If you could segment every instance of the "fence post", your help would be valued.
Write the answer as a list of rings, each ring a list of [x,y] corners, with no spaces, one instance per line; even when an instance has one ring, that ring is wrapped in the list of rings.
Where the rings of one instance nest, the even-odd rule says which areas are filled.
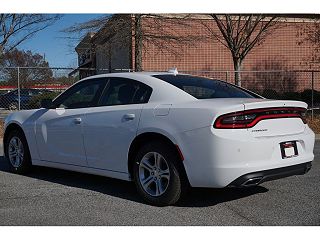
[[[18,74],[17,80],[18,82],[18,110],[20,110],[21,104],[21,99],[20,95],[21,97],[20,90],[20,68],[19,67],[17,68]]]
[[[311,111],[312,115],[311,118],[313,122],[314,114],[314,71],[312,71],[311,74],[311,78],[312,82],[311,80],[312,87],[311,102]]]
[[[228,75],[229,75],[228,71],[226,71],[226,82],[228,82]]]

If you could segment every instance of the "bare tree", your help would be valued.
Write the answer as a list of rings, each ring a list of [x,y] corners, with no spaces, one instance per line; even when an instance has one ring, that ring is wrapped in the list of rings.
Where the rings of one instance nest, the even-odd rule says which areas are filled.
[[[181,15],[147,14],[116,14],[114,15],[107,15],[84,23],[78,24],[64,30],[65,33],[85,33],[91,31],[98,31],[97,35],[102,36],[100,42],[110,41],[108,43],[116,43],[117,47],[126,46],[133,41],[135,46],[132,50],[132,54],[134,54],[134,67],[135,71],[142,71],[142,65],[143,53],[147,44],[153,44],[160,52],[169,52],[176,55],[180,54],[177,46],[186,46],[195,44],[195,42],[203,40],[207,37],[190,33],[180,34],[174,31],[174,26],[178,26],[186,28],[192,27],[191,21],[184,21],[189,19],[190,15],[185,14]],[[107,55],[112,53],[109,51],[104,51]]]
[[[312,52],[309,61],[310,59],[310,64],[315,63],[320,63],[320,15],[317,15],[313,17],[313,14],[310,18],[314,21],[313,22],[308,24],[308,25],[303,27],[297,36],[298,40],[297,42],[299,45],[306,42],[312,45],[313,45],[314,48]]]
[[[10,51],[26,40],[31,37],[36,33],[44,29],[52,24],[59,19],[61,15],[51,14],[0,14],[0,56],[6,51]]]
[[[136,14],[134,17],[134,31],[133,35],[135,42],[135,52],[134,50],[135,56],[135,67],[136,71],[142,71],[142,59],[143,41],[143,35],[142,22],[141,24],[143,14]]]
[[[261,44],[266,38],[270,33],[273,30],[277,27],[278,20],[277,16],[270,15],[268,16],[260,14],[236,15],[223,14],[225,15],[208,14],[211,16],[219,30],[218,31],[210,25],[208,25],[205,21],[203,22],[207,29],[211,37],[220,42],[224,46],[229,49],[232,56],[234,66],[235,74],[235,84],[241,87],[241,75],[240,73],[243,61],[250,51],[256,46]]]

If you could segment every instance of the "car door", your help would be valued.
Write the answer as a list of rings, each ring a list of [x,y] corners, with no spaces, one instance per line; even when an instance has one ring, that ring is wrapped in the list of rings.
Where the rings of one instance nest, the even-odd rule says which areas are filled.
[[[123,78],[110,78],[107,86],[101,98],[99,107],[89,109],[84,117],[83,131],[84,133],[84,143],[86,151],[88,164],[90,167],[115,171],[128,173],[127,162],[127,156],[130,145],[136,135],[141,112],[144,105],[149,100],[152,90],[149,86],[134,80]]]
[[[38,151],[41,158],[41,160],[80,166],[87,166],[86,156],[83,143],[83,133],[82,120],[87,109],[96,106],[100,97],[106,82],[104,79],[94,79],[80,82],[69,89],[57,98],[53,103],[53,109],[41,109],[42,113],[36,122],[36,135]]]

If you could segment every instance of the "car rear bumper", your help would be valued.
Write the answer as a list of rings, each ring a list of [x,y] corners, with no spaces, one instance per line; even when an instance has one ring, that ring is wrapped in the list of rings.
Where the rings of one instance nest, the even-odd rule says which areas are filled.
[[[302,175],[306,173],[310,170],[312,165],[311,162],[306,162],[308,163],[304,163],[291,166],[261,171],[249,173],[245,174],[238,178],[228,185],[228,187],[249,187],[258,185],[264,182],[274,180],[291,176],[296,175]]]
[[[297,174],[306,172],[299,167],[311,162],[314,158],[313,149],[314,147],[315,135],[307,125],[305,131],[297,134],[267,137],[252,137],[251,133],[245,129],[237,131],[212,131],[208,128],[204,128],[193,131],[186,132],[180,135],[178,144],[184,157],[184,165],[191,187],[223,188],[232,185],[240,185],[244,183],[243,179],[247,180],[251,177],[257,177],[256,182],[258,185],[262,182]],[[280,144],[287,141],[295,141],[298,149],[298,155],[290,158],[282,158]],[[235,182],[240,178],[241,183]],[[294,166],[298,166],[298,170]]]

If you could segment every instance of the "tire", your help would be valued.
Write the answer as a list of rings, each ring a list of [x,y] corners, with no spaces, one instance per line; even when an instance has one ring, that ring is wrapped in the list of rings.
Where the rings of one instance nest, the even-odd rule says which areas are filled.
[[[187,189],[188,182],[184,176],[182,169],[182,164],[174,148],[165,142],[159,141],[155,141],[146,144],[141,147],[136,156],[133,168],[133,174],[134,180],[137,190],[144,200],[152,205],[161,206],[171,205],[177,202]],[[157,159],[157,164],[155,163],[155,159]]]
[[[20,174],[24,174],[28,172],[32,166],[30,154],[27,142],[25,137],[23,133],[19,130],[12,130],[8,135],[8,136],[5,141],[5,157],[9,163],[10,169],[12,172]],[[19,157],[14,157],[17,156]]]
[[[8,109],[11,111],[15,111],[18,110],[18,103],[16,102],[12,102],[8,105]]]

